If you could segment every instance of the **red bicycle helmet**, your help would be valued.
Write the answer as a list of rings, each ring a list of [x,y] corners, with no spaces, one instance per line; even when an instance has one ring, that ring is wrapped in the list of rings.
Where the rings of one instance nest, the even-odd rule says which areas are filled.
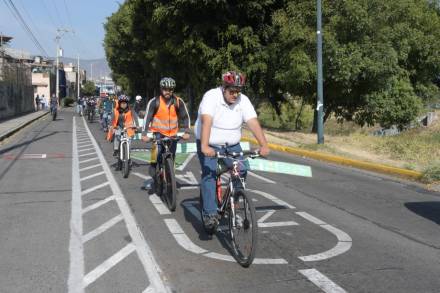
[[[238,87],[240,88],[244,86],[245,84],[246,79],[244,75],[241,73],[233,71],[228,71],[222,75],[222,78],[223,86],[228,87]]]

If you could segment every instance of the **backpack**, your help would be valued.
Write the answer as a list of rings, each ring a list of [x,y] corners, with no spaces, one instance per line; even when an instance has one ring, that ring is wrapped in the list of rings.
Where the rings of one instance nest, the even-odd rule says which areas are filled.
[[[179,116],[179,103],[180,105],[179,99],[181,99],[173,95],[172,98],[173,99],[171,103],[174,104],[177,116],[178,114]],[[153,114],[153,116],[156,115],[157,112],[160,106],[160,97],[154,97],[155,101],[155,106]]]

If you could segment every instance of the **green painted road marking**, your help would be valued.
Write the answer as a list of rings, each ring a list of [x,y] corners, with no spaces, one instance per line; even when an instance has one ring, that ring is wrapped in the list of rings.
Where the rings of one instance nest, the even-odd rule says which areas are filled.
[[[149,150],[147,151],[139,152],[135,152],[131,153],[131,157],[142,161],[150,163],[150,152]],[[175,166],[178,167],[183,164],[183,163],[189,155],[189,154],[176,153],[176,155]]]
[[[257,159],[247,159],[246,165],[250,170],[257,171],[261,171],[275,173],[279,173],[307,177],[312,177],[312,172],[310,166],[306,166],[302,165],[269,160],[261,159],[255,158]]]

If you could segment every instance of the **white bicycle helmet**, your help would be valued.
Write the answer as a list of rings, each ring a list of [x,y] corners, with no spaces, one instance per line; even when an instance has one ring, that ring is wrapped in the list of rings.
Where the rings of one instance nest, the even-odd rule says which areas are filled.
[[[139,95],[138,95],[135,97],[136,101],[141,101],[142,99],[143,98]]]

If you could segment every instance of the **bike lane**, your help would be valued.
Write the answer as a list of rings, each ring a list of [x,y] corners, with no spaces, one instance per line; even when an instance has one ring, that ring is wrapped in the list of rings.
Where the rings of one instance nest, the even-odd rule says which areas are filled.
[[[419,246],[370,222],[343,209],[337,201],[333,203],[325,202],[325,198],[333,198],[339,196],[325,182],[345,182],[342,177],[352,170],[341,171],[323,167],[315,162],[310,162],[314,174],[312,178],[296,177],[288,175],[254,172],[257,176],[249,175],[248,187],[256,202],[260,223],[258,248],[256,258],[260,259],[248,269],[243,269],[233,261],[221,237],[208,240],[202,229],[198,215],[198,189],[195,185],[200,175],[197,158],[193,157],[186,167],[177,173],[180,188],[177,211],[169,214],[158,198],[141,189],[148,177],[147,164],[139,161],[128,179],[122,179],[120,172],[114,172],[138,223],[172,288],[180,292],[226,291],[231,292],[252,292],[257,290],[283,292],[360,292],[414,292],[419,289],[425,292],[436,292],[431,282],[438,280],[432,278],[436,271],[433,260],[437,252],[433,249]],[[298,187],[314,186],[316,193],[312,196]],[[101,146],[106,154],[110,154],[110,146],[102,141]],[[368,175],[360,174],[353,182],[364,180]],[[271,159],[286,159],[281,155],[274,153]],[[305,163],[301,158],[289,158],[293,162]],[[350,190],[344,183],[341,188],[348,194]],[[406,248],[415,253],[411,257],[405,253]],[[99,137],[101,132],[94,126],[94,134]],[[109,156],[105,156],[110,164],[115,160]],[[331,173],[322,178],[316,176],[327,172]],[[264,260],[272,259],[272,264],[264,264]],[[364,185],[369,186],[371,179],[377,185],[376,181],[370,178]],[[421,264],[429,264],[424,269]]]

